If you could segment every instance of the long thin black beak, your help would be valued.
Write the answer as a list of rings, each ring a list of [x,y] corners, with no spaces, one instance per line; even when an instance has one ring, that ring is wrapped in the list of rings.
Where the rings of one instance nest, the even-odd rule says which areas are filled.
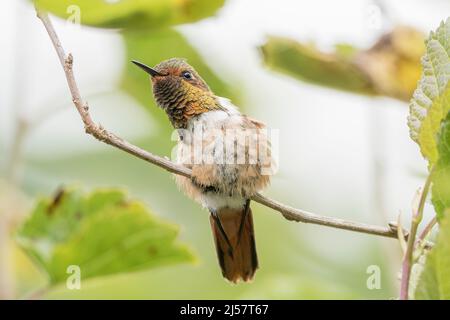
[[[130,61],[139,67],[147,73],[151,75],[152,77],[157,76],[162,76],[162,74],[153,69],[146,65],[137,61],[134,60]]]

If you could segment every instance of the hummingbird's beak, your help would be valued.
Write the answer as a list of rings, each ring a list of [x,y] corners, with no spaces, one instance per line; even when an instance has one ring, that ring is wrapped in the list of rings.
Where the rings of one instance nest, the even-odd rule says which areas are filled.
[[[157,76],[163,76],[163,75],[155,70],[144,64],[134,60],[130,61],[139,67],[147,73],[151,75],[152,77]]]

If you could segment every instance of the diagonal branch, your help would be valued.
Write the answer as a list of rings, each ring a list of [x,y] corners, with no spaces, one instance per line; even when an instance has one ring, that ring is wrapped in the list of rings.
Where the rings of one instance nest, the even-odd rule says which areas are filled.
[[[73,73],[73,58],[71,54],[66,55],[53,26],[46,12],[36,9],[38,18],[42,21],[49,35],[65,73],[66,78],[72,97],[73,102],[79,113],[84,124],[86,133],[105,143],[115,147],[175,174],[191,178],[191,170],[183,166],[178,165],[167,159],[153,154],[138,147],[113,134],[94,122],[90,115],[88,105],[83,101]],[[397,238],[397,231],[395,227],[389,226],[384,227],[349,221],[331,217],[321,216],[301,210],[293,208],[271,199],[261,194],[257,194],[251,198],[256,202],[273,209],[283,215],[286,219],[299,222],[321,225],[345,230],[393,238]]]

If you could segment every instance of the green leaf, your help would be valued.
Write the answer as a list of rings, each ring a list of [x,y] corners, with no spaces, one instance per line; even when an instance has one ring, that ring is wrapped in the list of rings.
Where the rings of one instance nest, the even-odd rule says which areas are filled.
[[[431,299],[435,300],[440,299],[450,300],[450,215],[447,215],[445,219],[442,220],[436,244],[429,254],[427,256],[424,270],[421,274],[419,280],[415,293],[415,299]]]
[[[432,201],[436,211],[438,219],[442,219],[445,208],[450,208],[450,112],[448,112],[446,117],[441,126],[440,133],[438,137],[437,145],[438,159],[433,174]],[[447,108],[450,108],[450,94],[447,94]]]
[[[320,50],[312,44],[298,42],[287,38],[277,37],[269,37],[266,43],[261,48],[266,65],[275,70],[284,73],[300,80],[327,87],[359,94],[370,95],[380,95],[392,97],[407,102],[415,88],[420,75],[420,58],[424,50],[422,33],[412,28],[399,26],[381,37],[370,49],[359,49],[347,44],[336,44],[334,52],[327,53]]]
[[[62,190],[52,199],[45,198],[40,200],[33,211],[30,217],[19,230],[17,240],[26,253],[31,256],[48,275],[51,285],[65,281],[68,277],[67,268],[72,265],[80,266],[82,280],[94,277],[146,269],[160,266],[194,261],[194,257],[188,247],[177,242],[178,227],[163,221],[149,212],[147,208],[140,202],[128,200],[123,192],[116,190],[97,190],[87,195],[77,189]]]
[[[441,128],[441,123],[446,115],[450,110],[450,84],[443,94],[435,98],[422,121],[418,137],[418,142],[420,146],[422,154],[429,162],[430,166],[434,164],[439,158],[439,154],[437,146],[438,142],[438,135]]]
[[[46,10],[64,19],[69,19],[75,14],[80,13],[80,23],[87,25],[108,28],[159,28],[179,24],[193,22],[210,16],[223,6],[225,0],[151,0],[147,1],[137,0],[122,0],[118,1],[112,0],[33,0],[39,8]]]
[[[338,47],[339,55],[328,54],[321,52],[311,45],[302,44],[287,38],[279,37],[269,37],[266,43],[261,48],[266,64],[271,68],[299,79],[305,81],[341,90],[351,91],[356,93],[373,95],[375,93],[366,74],[351,64],[346,55],[342,53],[343,44]],[[347,53],[356,49],[344,49]]]
[[[431,166],[438,160],[438,153],[436,147],[436,140],[442,120],[450,109],[450,105],[448,101],[450,95],[449,90],[448,81],[450,77],[450,17],[446,22],[441,24],[435,32],[431,32],[429,37],[426,41],[426,53],[422,59],[423,72],[421,78],[410,102],[410,113],[408,119],[408,123],[411,138],[419,144],[422,153],[425,158],[429,160]]]

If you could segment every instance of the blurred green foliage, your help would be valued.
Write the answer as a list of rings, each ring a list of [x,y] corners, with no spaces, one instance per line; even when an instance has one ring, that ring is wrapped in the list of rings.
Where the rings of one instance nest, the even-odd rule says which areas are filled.
[[[351,63],[346,54],[340,55],[342,46],[339,47],[339,54],[328,54],[321,52],[310,44],[302,44],[288,38],[276,37],[273,36],[268,38],[267,42],[261,48],[266,65],[273,69],[287,74],[301,80],[341,90],[346,90],[362,94],[374,95],[375,92],[371,85],[370,80],[363,72]],[[356,50],[350,46],[346,46],[347,52],[353,52]]]
[[[264,300],[277,299],[299,299],[303,300],[326,299],[357,299],[357,294],[345,286],[341,286],[315,278],[311,278],[299,275],[274,275],[269,277],[262,282],[250,288],[241,298],[246,299],[260,299]]]
[[[76,189],[61,189],[53,199],[45,198],[39,201],[29,218],[18,232],[18,241],[22,247],[41,267],[47,274],[52,285],[66,280],[68,276],[67,271],[68,266],[73,265],[78,266],[81,270],[83,279],[124,272],[136,271],[160,266],[185,262],[192,262],[194,257],[189,249],[175,240],[179,231],[177,227],[161,220],[149,212],[142,203],[127,199],[123,192],[116,190],[97,190],[87,196]]]
[[[122,0],[120,1],[110,0],[34,0],[35,4],[40,8],[48,11],[62,18],[66,19],[78,11],[71,10],[76,6],[79,13],[81,14],[81,23],[87,25],[106,28],[160,28],[178,24],[193,22],[209,16],[213,14],[224,4],[225,0],[152,0],[148,1],[132,0]]]
[[[287,38],[271,36],[261,48],[265,64],[270,68],[289,75],[300,80],[323,86],[355,93],[373,96],[378,95],[392,97],[404,101],[408,101],[415,87],[420,74],[420,58],[423,53],[423,35],[415,29],[408,27],[398,26],[389,33],[384,35],[369,49],[358,49],[348,44],[337,44],[335,52],[329,53],[322,52],[312,44],[304,44]]]

